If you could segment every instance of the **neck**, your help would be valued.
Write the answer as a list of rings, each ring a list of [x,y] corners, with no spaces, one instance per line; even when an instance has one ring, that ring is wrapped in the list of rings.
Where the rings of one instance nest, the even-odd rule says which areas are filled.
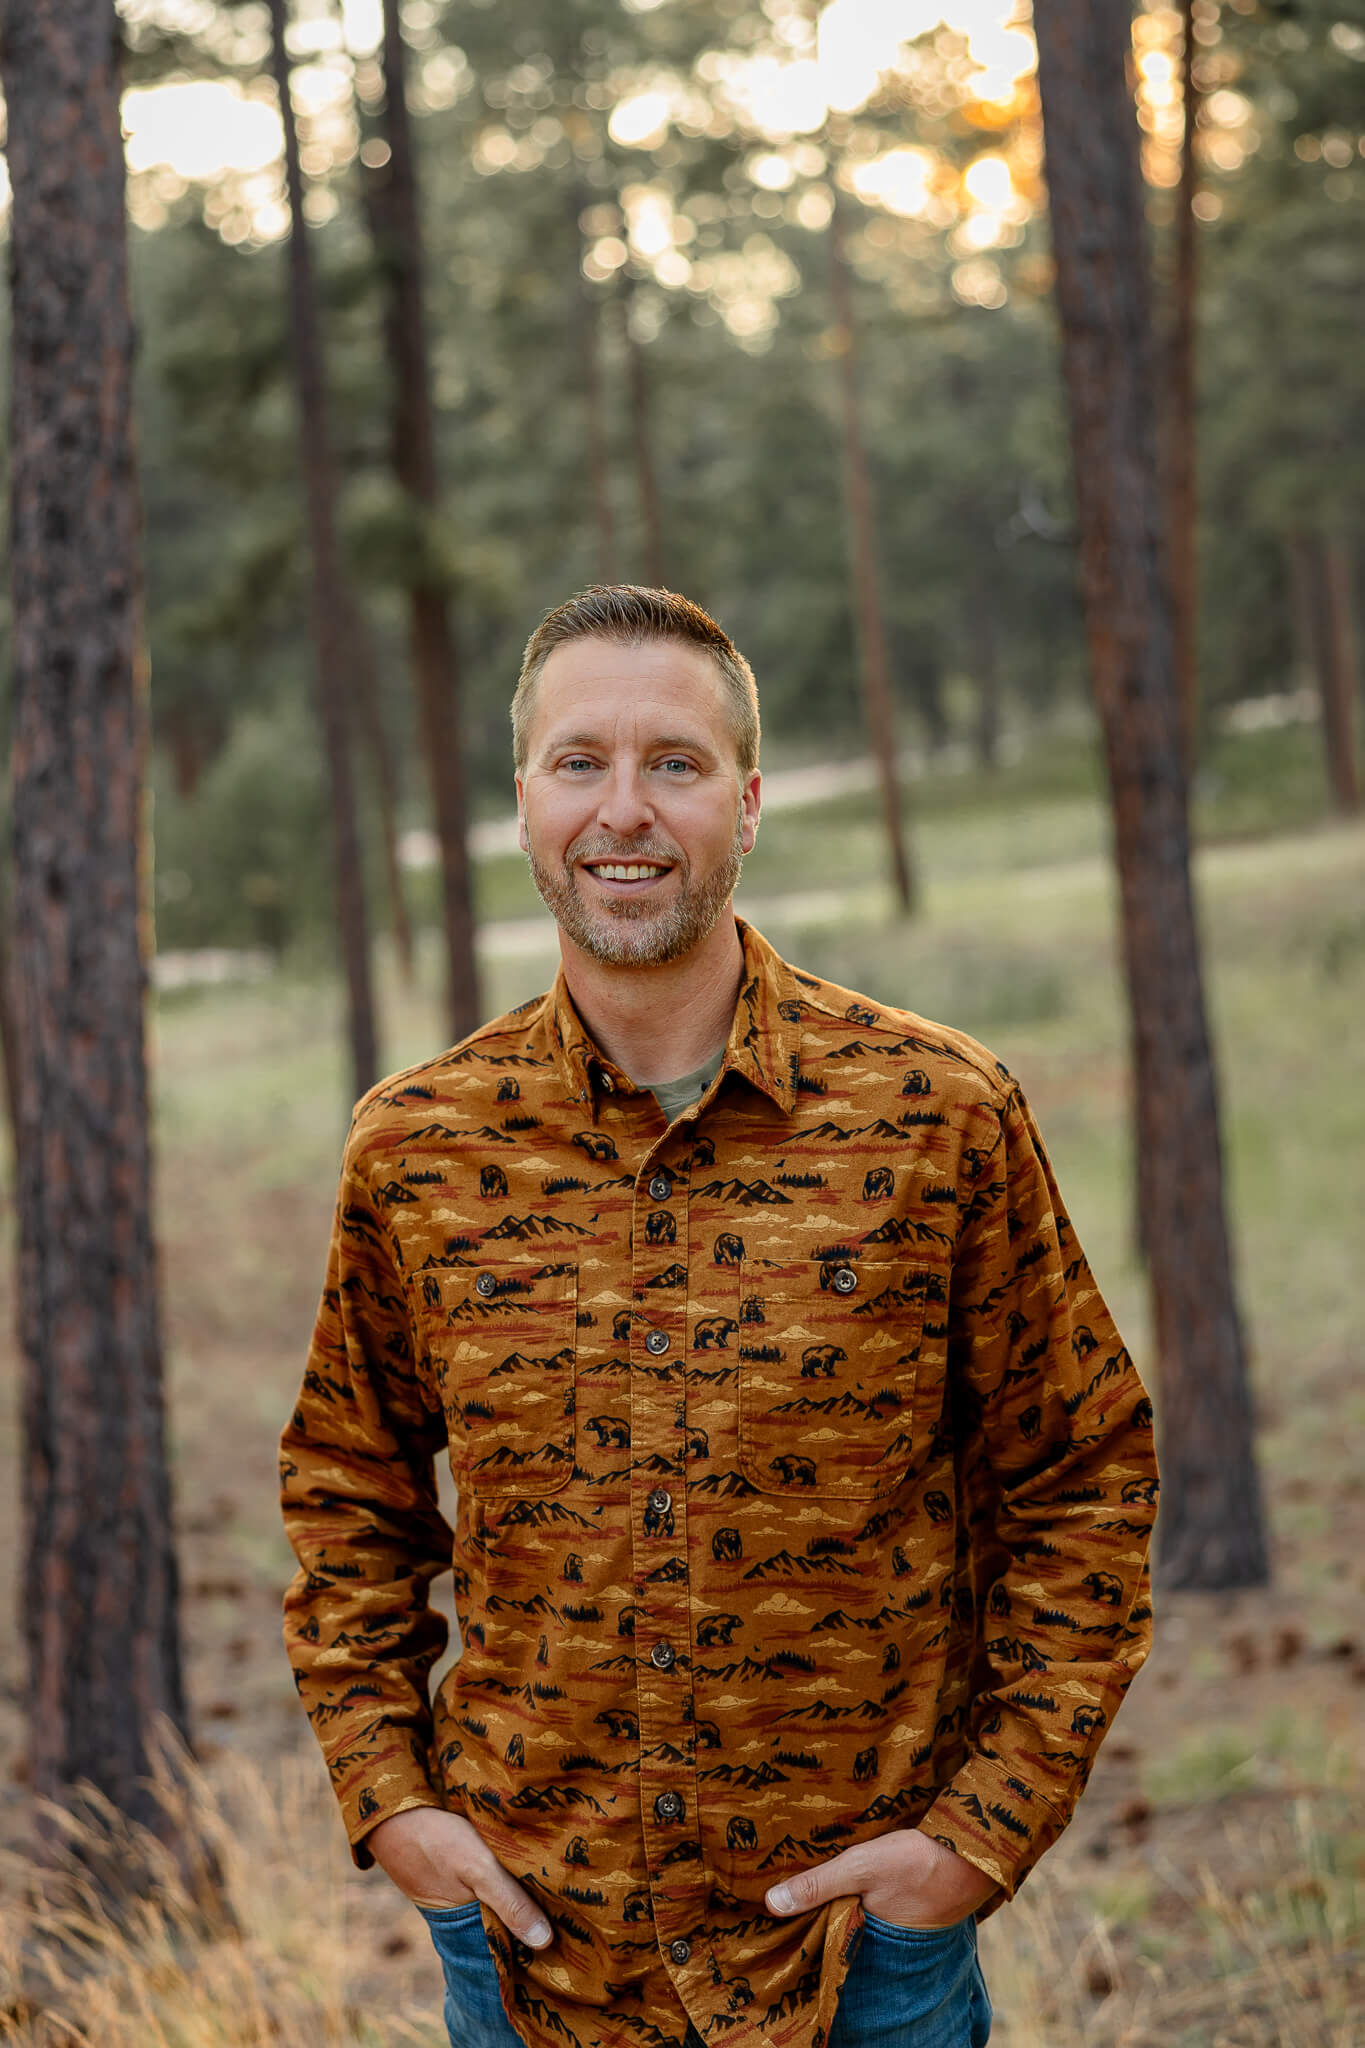
[[[635,1082],[645,1085],[677,1079],[696,1070],[728,1038],[743,970],[743,949],[732,914],[727,910],[707,939],[683,958],[657,966],[639,967],[608,965],[583,952],[560,931],[564,978],[577,1012],[600,1049]]]

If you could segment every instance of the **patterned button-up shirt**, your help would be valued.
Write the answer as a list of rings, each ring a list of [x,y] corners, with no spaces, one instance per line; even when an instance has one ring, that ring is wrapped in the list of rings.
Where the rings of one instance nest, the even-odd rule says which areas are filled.
[[[551,1920],[553,1943],[533,1953],[484,1913],[508,2014],[532,2048],[679,2048],[688,2025],[728,2048],[822,2048],[863,1920],[857,1897],[777,1920],[763,1902],[775,1880],[890,1830],[919,1826],[990,1874],[1006,1897],[1063,1828],[1151,1632],[1145,1565],[1156,1490],[1151,1406],[1070,1228],[1030,1111],[1012,1077],[972,1039],[796,971],[742,924],[744,974],[722,1069],[699,1103],[673,1123],[589,1039],[563,984],[371,1092],[358,1107],[347,1148],[326,1285],[301,1397],[283,1440],[286,1520],[301,1566],[286,1599],[288,1650],[356,1851],[378,1820],[423,1803],[461,1812]],[[463,1649],[429,1705],[427,1675],[446,1638],[426,1589],[451,1569]],[[439,1511],[434,1459],[448,1452],[459,1493],[453,1533]]]

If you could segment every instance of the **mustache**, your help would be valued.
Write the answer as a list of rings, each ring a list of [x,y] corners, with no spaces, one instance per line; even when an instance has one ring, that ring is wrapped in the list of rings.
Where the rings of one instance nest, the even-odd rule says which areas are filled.
[[[588,861],[606,861],[626,863],[651,862],[664,865],[677,866],[683,859],[677,850],[652,841],[637,842],[624,846],[586,837],[570,845],[565,855],[566,865]]]

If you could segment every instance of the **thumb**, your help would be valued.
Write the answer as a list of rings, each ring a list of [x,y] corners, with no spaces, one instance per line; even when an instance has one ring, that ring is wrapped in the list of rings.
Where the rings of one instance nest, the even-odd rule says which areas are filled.
[[[542,1948],[550,1942],[553,1931],[541,1907],[495,1858],[490,1858],[489,1865],[479,1868],[470,1881],[481,1903],[489,1908],[510,1933],[532,1948]]]
[[[821,1865],[793,1874],[772,1887],[764,1896],[772,1914],[781,1915],[810,1909],[829,1900],[859,1891],[853,1873],[853,1850],[839,1853]]]

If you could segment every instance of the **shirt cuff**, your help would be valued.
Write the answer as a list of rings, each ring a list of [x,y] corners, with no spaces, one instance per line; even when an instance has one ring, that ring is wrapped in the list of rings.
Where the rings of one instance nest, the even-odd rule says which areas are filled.
[[[1028,1788],[1022,1780],[981,1756],[970,1757],[918,1823],[920,1831],[959,1854],[1000,1885],[1002,1895],[986,1903],[978,1917],[984,1918],[1013,1895],[1030,1870],[1063,1831],[1068,1819],[1044,1798]]]
[[[396,1742],[390,1752],[369,1756],[335,1785],[354,1862],[363,1871],[374,1864],[373,1853],[365,1846],[365,1837],[382,1822],[404,1811],[420,1807],[445,1808],[446,1802],[406,1739]]]

